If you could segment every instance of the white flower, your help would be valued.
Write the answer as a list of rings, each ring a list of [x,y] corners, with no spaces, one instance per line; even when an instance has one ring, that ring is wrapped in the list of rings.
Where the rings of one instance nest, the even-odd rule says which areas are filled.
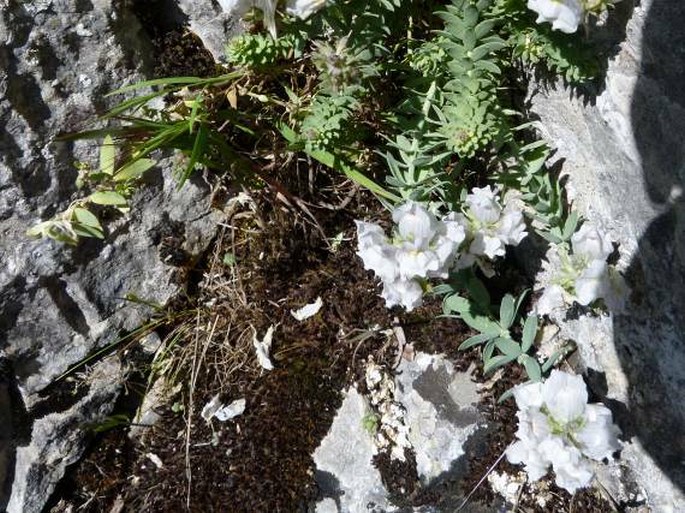
[[[468,194],[465,201],[472,216],[480,222],[486,224],[496,223],[499,219],[503,208],[499,204],[496,190],[494,190],[489,186],[481,188],[473,188],[470,194]]]
[[[415,249],[411,244],[406,242],[401,244],[397,250],[397,262],[400,276],[405,279],[411,279],[417,277],[426,277],[435,273],[439,273],[441,266],[440,259],[435,251],[424,251]]]
[[[322,8],[327,4],[327,0],[288,0],[286,10],[288,13],[301,19],[305,19]]]
[[[513,390],[518,409],[517,416],[518,420],[517,439],[506,452],[509,462],[523,464],[530,480],[536,480],[543,476],[551,464],[554,471],[556,484],[572,493],[589,484],[593,476],[590,463],[587,458],[599,460],[610,456],[621,447],[618,438],[619,430],[612,422],[611,412],[601,404],[587,404],[588,393],[581,377],[554,370],[545,382],[522,385]]]
[[[517,441],[506,451],[507,459],[514,464],[523,464],[526,472],[530,480],[535,481],[541,478],[546,474],[550,463],[543,455],[535,441],[531,439],[522,439]]]
[[[507,205],[497,227],[497,234],[504,244],[515,246],[517,245],[527,236],[526,227],[524,220],[522,211],[511,207]]]
[[[427,249],[430,243],[439,230],[439,222],[435,216],[419,204],[411,201],[410,201],[394,209],[392,215],[393,220],[397,226],[397,232],[402,241],[410,244],[416,250]]]
[[[593,260],[588,265],[581,273],[575,281],[574,285],[577,301],[582,305],[588,305],[597,299],[603,297],[608,287],[608,266],[605,260]]]
[[[542,399],[548,410],[550,415],[557,421],[565,424],[581,417],[584,413],[588,398],[587,390],[584,382],[581,376],[573,375],[557,370],[553,370],[548,378],[544,383],[542,390]]]
[[[574,256],[580,256],[584,258],[588,261],[595,260],[600,260],[605,261],[609,255],[613,252],[613,245],[608,236],[589,223],[584,223],[580,229],[571,236],[571,243]]]
[[[457,268],[466,268],[476,262],[486,275],[493,275],[494,271],[491,266],[483,257],[492,260],[506,254],[506,245],[517,245],[527,234],[519,199],[514,195],[509,195],[505,209],[500,205],[498,191],[487,186],[482,188],[474,188],[471,193],[467,195],[465,202],[466,217],[462,216],[457,220],[465,227],[467,242],[467,253],[462,255],[457,263]]]
[[[552,28],[567,33],[572,33],[576,32],[578,25],[582,22],[583,16],[583,8],[579,0],[528,0],[528,8],[534,11],[538,14],[537,23],[552,22]]]
[[[273,37],[277,38],[275,16],[278,0],[218,0],[219,3],[223,10],[229,14],[242,17],[246,14],[253,8],[259,8],[263,13],[263,23]]]
[[[535,383],[531,383],[525,386],[516,387],[513,391],[514,398],[519,409],[524,410],[530,408],[539,408],[543,405],[542,384],[540,381]]]
[[[590,465],[578,449],[566,443],[562,439],[555,437],[551,437],[540,442],[539,450],[548,457],[554,470],[555,476],[555,482],[559,487],[563,488],[573,495],[579,488],[588,487],[592,479],[593,473]]]
[[[613,424],[611,411],[603,405],[595,404],[588,404],[585,413],[585,423],[583,427],[576,436],[577,441],[581,444],[583,454],[595,460],[601,461],[605,458],[610,458],[614,452],[618,451],[621,447],[617,437],[619,433],[619,429]]]
[[[392,281],[398,276],[399,271],[396,259],[397,249],[390,244],[381,227],[377,225],[360,221],[355,221],[357,226],[358,248],[357,255],[362,259],[365,269],[374,271],[376,275],[383,280]]]
[[[472,242],[469,247],[469,253],[476,255],[484,255],[491,259],[494,259],[499,256],[503,256],[506,254],[505,245],[498,237],[491,236],[484,232],[476,232]]]
[[[386,306],[389,308],[396,305],[402,305],[408,312],[422,305],[423,290],[420,284],[414,280],[400,279],[393,281],[384,281],[381,295],[386,302]]]
[[[606,305],[612,312],[617,313],[623,310],[630,290],[615,266],[607,264],[607,258],[613,251],[613,245],[608,236],[587,222],[571,237],[572,255],[565,245],[551,245],[537,279],[536,289],[545,289],[535,308],[540,315],[546,315],[576,301],[582,305],[589,305],[599,299],[603,299]]]

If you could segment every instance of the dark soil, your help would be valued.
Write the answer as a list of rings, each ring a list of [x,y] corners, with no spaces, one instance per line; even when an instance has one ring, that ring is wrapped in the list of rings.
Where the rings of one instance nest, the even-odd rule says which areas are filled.
[[[316,228],[306,221],[302,213],[285,207],[265,193],[260,196],[256,217],[233,222],[234,229],[248,233],[235,244],[223,238],[196,271],[200,275],[209,271],[212,255],[232,252],[244,278],[242,287],[250,307],[240,313],[262,335],[271,324],[276,325],[272,357],[276,368],[269,372],[255,371],[254,366],[241,369],[227,380],[209,365],[199,375],[193,400],[194,410],[188,454],[192,480],[189,488],[186,468],[185,415],[166,407],[161,421],[147,434],[145,447],[132,443],[121,426],[103,434],[71,472],[60,492],[63,500],[50,511],[63,511],[66,503],[86,512],[109,511],[118,499],[125,511],[167,512],[186,511],[208,512],[307,512],[319,494],[311,455],[326,434],[341,403],[341,391],[355,382],[363,393],[363,367],[368,356],[391,369],[396,348],[377,337],[358,343],[343,335],[377,326],[388,327],[398,320],[416,351],[444,352],[460,371],[479,361],[479,351],[460,352],[455,348],[472,333],[461,321],[434,318],[441,312],[439,298],[430,299],[424,307],[412,313],[385,309],[376,282],[354,253],[354,241],[344,242],[336,252],[331,251]],[[474,453],[467,478],[459,484],[448,480],[428,489],[421,489],[410,453],[407,464],[400,465],[381,455],[374,460],[389,491],[401,506],[455,504],[454,490],[460,490],[458,500],[474,486],[514,438],[516,425],[514,401],[496,404],[500,394],[525,378],[513,367],[483,396],[481,407],[492,426],[485,455]],[[346,239],[353,239],[353,219],[380,216],[374,199],[359,194],[344,210],[314,209],[322,231],[330,238],[343,231]],[[523,511],[566,511],[605,512],[611,509],[594,491],[584,491],[572,497],[549,482],[554,499],[543,510],[524,492],[520,505]],[[208,425],[199,415],[199,410],[219,389],[225,402],[244,397],[248,403],[244,414],[230,422]],[[288,312],[322,296],[324,307],[315,317],[299,323]],[[222,318],[234,317],[236,305],[218,291],[212,312]],[[495,506],[501,503],[485,482],[475,493],[470,502]],[[515,472],[521,470],[502,460],[497,470]],[[164,466],[158,469],[147,455],[159,456]],[[479,366],[475,372],[478,380],[484,380]],[[230,275],[232,268],[226,265],[221,272]],[[221,356],[206,354],[206,362]],[[185,386],[190,378],[182,374]],[[238,345],[229,335],[228,343]]]

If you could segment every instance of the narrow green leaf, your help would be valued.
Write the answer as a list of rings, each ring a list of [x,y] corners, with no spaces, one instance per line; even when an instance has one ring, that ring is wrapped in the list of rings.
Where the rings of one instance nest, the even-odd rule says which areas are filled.
[[[542,377],[542,370],[538,361],[534,358],[525,354],[522,360],[523,360],[523,365],[526,372],[531,381],[536,382],[541,381]]]
[[[530,316],[528,316],[524,324],[522,335],[522,341],[521,348],[524,353],[528,352],[532,346],[537,332],[538,324],[538,318],[535,314]]]
[[[83,225],[94,228],[98,229],[102,231],[101,225],[97,217],[88,210],[82,207],[78,207],[73,209],[73,216],[76,221]]]
[[[508,356],[512,356],[516,358],[521,355],[521,346],[509,338],[499,337],[495,339],[495,344],[498,349],[503,353]]]
[[[491,340],[487,342],[483,350],[483,354],[482,358],[484,362],[485,362],[491,359],[495,349],[495,341],[496,340],[492,339]]]
[[[498,398],[497,403],[501,403],[510,398],[513,396],[514,388],[516,387],[512,387],[506,391]]]
[[[78,223],[73,223],[72,226],[73,229],[76,234],[83,237],[89,237],[101,239],[104,239],[104,234],[102,229],[97,228],[85,225]]]
[[[484,367],[483,371],[485,375],[499,367],[511,362],[516,359],[516,356],[501,355],[497,355],[489,359],[484,363]]]
[[[127,201],[125,197],[118,193],[113,191],[101,191],[93,193],[89,196],[89,200],[94,203],[102,205],[125,206],[127,205]]]
[[[492,338],[493,337],[489,334],[482,333],[477,335],[470,337],[460,344],[457,350],[465,350],[475,346],[483,343]]]
[[[566,349],[561,349],[563,350],[556,351],[543,363],[541,369],[545,375],[557,362],[563,355]]]
[[[204,124],[200,124],[198,128],[193,147],[188,163],[179,181],[178,188],[181,188],[190,176],[195,168],[195,166],[200,160],[207,149],[208,129]]]
[[[500,307],[500,323],[503,329],[509,329],[513,322],[515,315],[515,303],[514,298],[510,294],[506,294],[503,298]]]
[[[579,218],[577,212],[573,211],[568,217],[564,225],[562,236],[562,240],[570,240],[572,236],[575,232],[578,224]]]
[[[114,168],[116,155],[116,149],[112,137],[108,134],[104,139],[102,144],[100,147],[99,171],[111,176],[114,172]]]
[[[155,163],[152,159],[139,159],[125,165],[118,170],[113,178],[117,182],[119,182],[136,179],[142,176],[145,172],[154,167]]]

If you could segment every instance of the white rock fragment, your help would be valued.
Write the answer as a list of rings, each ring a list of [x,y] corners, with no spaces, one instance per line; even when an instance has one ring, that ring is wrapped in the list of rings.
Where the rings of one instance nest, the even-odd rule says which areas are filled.
[[[306,305],[296,310],[291,310],[291,314],[295,319],[299,321],[303,321],[317,314],[323,306],[323,302],[321,297],[318,297],[315,302]]]
[[[257,332],[254,330],[253,339],[253,345],[255,349],[259,365],[266,370],[272,370],[274,368],[269,355],[273,338],[274,327],[272,324],[268,329],[264,337],[261,341],[258,339]]]
[[[505,472],[500,473],[493,471],[488,476],[488,481],[493,491],[503,497],[507,503],[514,505],[518,503],[522,488],[525,484],[527,480],[526,474],[523,472],[519,472],[514,475],[508,474]]]
[[[405,411],[401,404],[396,401],[395,394],[395,382],[388,372],[371,360],[366,366],[366,384],[369,391],[371,404],[376,410],[380,416],[378,429],[374,439],[377,447],[382,450],[388,450],[392,459],[405,461],[405,449],[411,449],[411,444],[409,440],[409,430],[404,421]]]

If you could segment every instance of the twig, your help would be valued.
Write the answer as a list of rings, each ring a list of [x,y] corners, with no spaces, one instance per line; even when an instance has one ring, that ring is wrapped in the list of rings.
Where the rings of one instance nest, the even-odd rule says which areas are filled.
[[[191,373],[189,396],[188,416],[186,422],[185,453],[185,461],[187,484],[186,508],[190,510],[191,491],[192,483],[192,472],[190,458],[190,441],[192,422],[194,410],[194,401],[193,399],[198,375],[208,347],[214,333],[219,317],[215,317],[212,327],[204,345],[201,355],[198,362],[198,355],[199,325],[200,317],[199,312],[197,317],[198,323],[195,339],[195,344],[193,354],[193,367]]]
[[[466,505],[470,499],[487,478],[489,474],[493,471],[503,458],[505,455],[507,449],[513,444],[510,444],[502,453],[486,472],[476,485],[474,487],[464,499],[456,511],[457,512],[461,511]]]

